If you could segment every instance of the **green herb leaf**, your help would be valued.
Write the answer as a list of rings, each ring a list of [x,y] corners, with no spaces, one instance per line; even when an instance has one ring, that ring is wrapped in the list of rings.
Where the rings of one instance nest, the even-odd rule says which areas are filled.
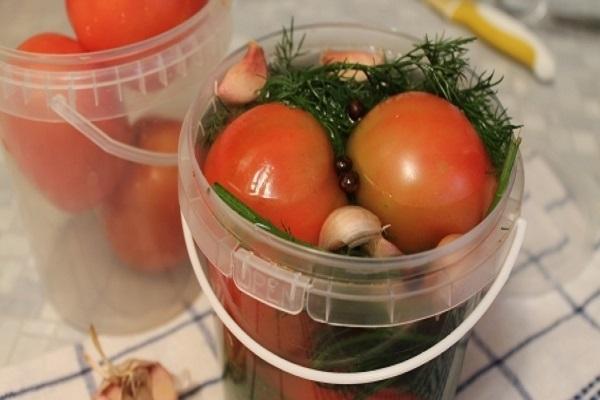
[[[314,247],[310,244],[302,241],[296,238],[290,233],[278,228],[268,220],[262,217],[238,199],[235,196],[219,183],[215,183],[211,186],[214,191],[227,205],[241,216],[249,221],[256,226],[281,238],[295,243],[309,247]]]
[[[252,104],[241,106],[229,106],[225,104],[217,97],[214,97],[212,105],[212,111],[203,116],[199,129],[204,130],[197,136],[203,143],[199,143],[204,147],[208,147],[213,143],[217,136],[223,129],[228,124],[235,118],[251,107]]]
[[[488,214],[494,209],[501,199],[503,194],[506,190],[508,186],[510,180],[511,172],[514,166],[518,152],[519,147],[521,142],[521,138],[519,137],[513,140],[512,140],[509,146],[508,153],[505,159],[504,163],[498,182],[498,186],[493,200],[486,214]]]

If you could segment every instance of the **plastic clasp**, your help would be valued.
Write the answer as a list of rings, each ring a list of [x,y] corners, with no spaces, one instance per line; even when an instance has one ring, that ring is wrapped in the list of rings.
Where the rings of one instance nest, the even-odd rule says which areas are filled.
[[[303,310],[305,303],[306,290],[310,285],[310,280],[300,273],[287,270],[280,266],[262,259],[246,249],[240,248],[233,253],[232,260],[233,264],[233,278],[236,285],[242,292],[272,307],[290,314],[298,314]]]

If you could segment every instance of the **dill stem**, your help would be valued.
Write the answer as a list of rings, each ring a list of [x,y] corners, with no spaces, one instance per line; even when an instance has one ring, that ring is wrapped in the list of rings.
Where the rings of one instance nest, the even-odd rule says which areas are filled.
[[[280,229],[267,219],[259,215],[237,198],[235,196],[219,183],[213,183],[212,188],[219,198],[238,214],[256,226],[281,238],[299,244],[310,247],[312,247],[311,244],[301,241],[289,233]]]
[[[497,206],[506,190],[509,183],[511,174],[518,152],[519,146],[521,142],[521,138],[519,137],[515,139],[512,139],[509,145],[506,157],[503,164],[500,176],[499,175],[498,186],[494,198],[486,214],[486,215],[490,213]]]

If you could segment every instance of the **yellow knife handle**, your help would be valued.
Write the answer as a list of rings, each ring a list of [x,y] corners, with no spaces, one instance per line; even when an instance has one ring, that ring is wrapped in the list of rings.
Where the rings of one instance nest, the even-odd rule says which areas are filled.
[[[511,17],[486,4],[476,3],[470,0],[463,0],[458,5],[453,14],[452,19],[466,26],[479,37],[533,70],[536,75],[543,81],[552,80],[555,70],[554,61],[550,53],[538,39],[520,23]]]

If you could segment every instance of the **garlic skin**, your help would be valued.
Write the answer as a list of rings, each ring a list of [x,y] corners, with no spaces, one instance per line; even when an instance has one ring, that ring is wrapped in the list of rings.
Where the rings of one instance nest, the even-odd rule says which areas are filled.
[[[178,397],[173,378],[171,374],[160,364],[156,364],[150,374],[152,396],[154,400],[176,400]]]
[[[392,257],[404,255],[394,244],[387,240],[381,235],[380,235],[370,240],[367,244],[366,243],[363,247],[371,257],[379,258],[386,257]]]
[[[349,205],[341,207],[333,211],[326,219],[321,229],[319,239],[319,247],[329,250],[336,250],[342,247],[347,246],[351,248],[360,246],[381,235],[382,228],[379,218],[372,212],[362,207]]]
[[[372,66],[382,64],[385,60],[382,52],[352,51],[347,51],[325,50],[320,57],[320,64],[325,65],[335,63],[339,63],[358,64],[368,66]],[[346,79],[354,79],[359,82],[364,81],[368,78],[364,72],[350,69],[340,72],[340,76]]]
[[[96,400],[177,400],[178,396],[174,379],[167,369],[157,362],[134,359],[128,359],[118,364],[113,364],[108,358],[103,350],[95,327],[91,325],[90,330],[90,336],[92,343],[101,357],[101,365],[89,355],[85,355],[86,360],[92,369],[100,375],[103,379],[99,389],[92,399]]]
[[[111,385],[105,388],[95,398],[95,400],[122,400],[122,388],[119,386],[115,384],[111,384]]]
[[[128,360],[118,365],[112,366],[112,368],[105,377],[100,387],[99,391],[94,398],[96,400],[177,400],[178,397],[173,377],[161,364],[157,363],[139,360]]]
[[[247,51],[242,60],[230,68],[226,73],[216,89],[216,94],[224,103],[232,105],[242,105],[254,101],[258,96],[260,89],[262,89],[266,82],[268,72],[264,49],[253,41],[248,44]]]

